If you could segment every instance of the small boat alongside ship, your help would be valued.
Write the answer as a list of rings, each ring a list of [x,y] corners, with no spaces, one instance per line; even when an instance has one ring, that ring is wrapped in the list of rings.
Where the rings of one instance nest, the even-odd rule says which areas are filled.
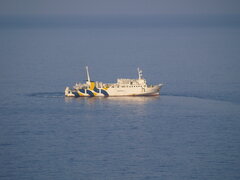
[[[106,83],[95,81],[91,81],[87,65],[86,67],[87,77],[86,83],[76,83],[73,87],[73,88],[66,87],[65,92],[65,96],[68,97],[84,97],[105,96],[156,96],[160,94],[160,90],[163,85],[164,84],[152,85],[148,85],[145,80],[142,76],[142,69],[141,71],[138,67],[138,79],[122,79],[124,78],[117,79],[117,83]]]

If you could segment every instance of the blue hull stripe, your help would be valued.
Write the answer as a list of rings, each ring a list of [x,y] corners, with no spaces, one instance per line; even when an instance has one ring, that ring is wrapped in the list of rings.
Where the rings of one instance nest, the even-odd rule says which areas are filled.
[[[95,95],[89,90],[87,90],[87,93],[92,97]]]
[[[98,93],[100,93],[99,89],[98,89],[95,87],[94,86],[94,91]]]
[[[75,96],[76,97],[80,97],[78,93],[76,92],[72,92]]]
[[[103,89],[101,89],[101,93],[105,96],[109,96],[109,94]],[[95,87],[94,90],[95,92],[100,93],[100,90],[99,89]]]
[[[101,89],[101,93],[105,95],[105,96],[109,96],[109,95],[105,90]]]
[[[78,90],[82,93],[85,93],[84,89],[80,89]]]

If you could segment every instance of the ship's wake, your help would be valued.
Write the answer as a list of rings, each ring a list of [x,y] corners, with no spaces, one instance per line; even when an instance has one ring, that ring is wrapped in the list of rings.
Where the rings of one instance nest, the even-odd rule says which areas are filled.
[[[236,104],[240,104],[240,98],[238,98],[234,97],[234,98],[230,96],[216,95],[218,94],[214,95],[201,94],[187,93],[161,93],[160,97],[161,96],[169,96],[176,97],[191,98],[195,98],[205,100],[210,100],[224,102],[228,102]]]
[[[29,94],[27,95],[31,97],[44,98],[61,98],[65,97],[63,92],[38,92]]]

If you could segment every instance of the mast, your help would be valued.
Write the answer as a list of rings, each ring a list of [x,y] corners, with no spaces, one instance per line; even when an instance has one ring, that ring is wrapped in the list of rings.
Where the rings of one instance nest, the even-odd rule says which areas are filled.
[[[139,79],[142,79],[142,70],[141,70],[138,68],[137,67]]]
[[[87,81],[90,82],[90,77],[88,69],[88,66],[86,66],[87,77]]]

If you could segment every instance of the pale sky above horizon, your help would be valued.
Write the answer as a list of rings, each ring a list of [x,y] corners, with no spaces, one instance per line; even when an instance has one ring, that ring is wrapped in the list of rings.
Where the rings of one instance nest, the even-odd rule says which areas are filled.
[[[183,14],[240,14],[240,0],[0,0],[0,15],[149,15],[168,14],[172,15]]]

